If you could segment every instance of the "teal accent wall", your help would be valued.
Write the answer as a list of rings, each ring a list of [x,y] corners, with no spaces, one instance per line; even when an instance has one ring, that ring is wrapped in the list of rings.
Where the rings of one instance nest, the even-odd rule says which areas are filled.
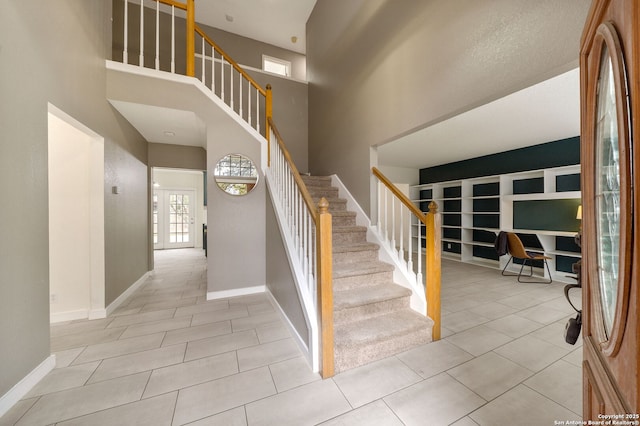
[[[577,208],[580,204],[580,200],[576,199],[557,199],[552,200],[542,200],[514,201],[513,206],[513,229],[544,230],[578,232],[580,225],[580,221],[576,219]]]
[[[560,140],[494,154],[422,169],[420,171],[420,184],[424,184],[476,177],[487,176],[564,166],[580,164],[580,137],[576,137]]]

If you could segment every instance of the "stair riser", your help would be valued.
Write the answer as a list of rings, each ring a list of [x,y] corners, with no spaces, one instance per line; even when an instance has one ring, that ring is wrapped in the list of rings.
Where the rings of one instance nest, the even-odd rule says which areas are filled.
[[[336,215],[332,216],[332,224],[334,227],[337,226],[355,226],[356,224],[356,220],[355,216],[334,216]]]
[[[361,231],[337,232],[333,232],[333,244],[337,245],[347,243],[351,243],[366,242],[366,230]]]
[[[324,186],[331,187],[331,179],[316,178],[312,177],[305,176],[301,176],[303,181],[304,182],[306,186]]]
[[[388,271],[386,272],[380,272],[369,274],[352,276],[340,278],[333,278],[333,287],[334,291],[344,290],[392,283],[393,271]]]
[[[426,328],[419,330],[415,330],[406,334],[387,340],[380,342],[375,342],[352,347],[345,348],[338,346],[335,347],[335,369],[336,373],[360,366],[398,353],[418,345],[427,343],[431,341],[431,331]]]
[[[362,250],[364,251],[342,252],[333,254],[333,265],[350,264],[364,262],[368,262],[378,260],[378,250]]]
[[[334,324],[336,327],[342,324],[347,324],[352,322],[366,319],[381,315],[387,314],[402,309],[406,309],[410,307],[410,296],[400,297],[401,298],[390,299],[365,305],[334,311]]]
[[[323,197],[328,198],[338,198],[338,189],[331,187],[309,187],[309,192],[312,198],[319,198]]]

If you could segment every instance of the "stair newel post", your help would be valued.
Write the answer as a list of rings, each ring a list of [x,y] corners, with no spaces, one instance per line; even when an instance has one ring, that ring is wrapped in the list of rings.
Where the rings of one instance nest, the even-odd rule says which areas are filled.
[[[425,263],[427,303],[427,314],[434,322],[432,334],[432,340],[437,342],[441,337],[441,237],[441,215],[438,211],[438,205],[433,200],[429,205],[429,211],[426,215],[426,236]]]
[[[334,376],[334,349],[333,326],[333,302],[332,279],[332,215],[328,212],[329,204],[326,198],[322,197],[318,205],[318,219],[316,225],[316,242],[317,270],[316,274],[321,326],[322,364],[322,370],[321,374],[323,378],[328,378]]]
[[[186,0],[187,9],[186,10],[186,75],[190,77],[195,77],[195,5],[194,0]]]
[[[272,117],[272,88],[270,84],[267,84],[265,94],[265,135],[267,142],[271,141],[270,140],[270,120]],[[270,165],[271,153],[269,142],[266,147],[268,147],[267,164]],[[256,119],[259,120],[259,118]]]

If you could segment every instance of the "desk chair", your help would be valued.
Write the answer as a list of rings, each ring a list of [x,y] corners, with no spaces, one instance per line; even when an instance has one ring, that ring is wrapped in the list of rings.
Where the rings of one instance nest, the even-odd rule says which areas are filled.
[[[518,282],[527,283],[551,283],[552,279],[547,260],[552,258],[541,254],[529,252],[526,251],[522,242],[517,234],[509,232],[507,235],[507,245],[508,253],[511,256],[509,260],[502,271],[502,276],[515,276],[515,274],[509,274],[505,272],[509,264],[514,258],[522,260],[522,265],[519,273],[517,276]],[[533,281],[529,280],[523,281],[522,278],[523,277],[522,273],[525,266],[529,262],[530,270],[530,274],[524,277],[533,277],[533,261],[539,261],[543,261],[549,275],[549,280],[540,281],[536,280]]]

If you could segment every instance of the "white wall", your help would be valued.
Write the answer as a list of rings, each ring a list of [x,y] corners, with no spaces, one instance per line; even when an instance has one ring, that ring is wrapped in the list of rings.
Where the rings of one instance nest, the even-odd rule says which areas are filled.
[[[153,181],[160,186],[153,189],[178,189],[182,190],[191,189],[196,191],[196,198],[194,207],[196,215],[195,218],[195,247],[202,247],[202,227],[203,223],[207,223],[207,210],[204,204],[204,184],[203,171],[198,171],[173,169],[153,168]]]
[[[104,317],[104,189],[104,158],[103,139],[53,106],[49,104],[48,125],[48,187],[49,209],[49,268],[50,320],[54,322],[85,318]]]

